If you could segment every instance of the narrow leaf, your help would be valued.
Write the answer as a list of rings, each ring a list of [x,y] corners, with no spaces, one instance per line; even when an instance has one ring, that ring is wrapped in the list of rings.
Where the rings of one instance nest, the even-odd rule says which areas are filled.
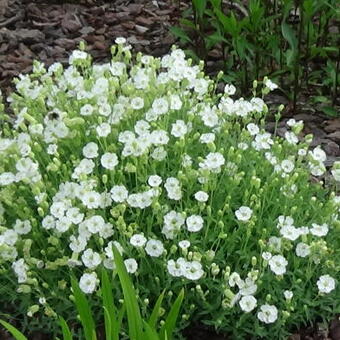
[[[147,323],[148,322],[143,321],[145,337],[144,339],[151,340],[158,340],[160,339],[157,333],[154,328]]]
[[[184,295],[184,289],[182,289],[179,294],[175,301],[170,310],[163,326],[162,327],[160,332],[162,340],[165,340],[165,336],[167,336],[167,339],[172,340],[172,335],[175,328],[177,318],[183,301]]]
[[[136,293],[122,258],[118,250],[113,245],[113,250],[115,262],[117,269],[117,271],[122,288],[124,297],[124,301],[126,308],[128,320],[130,340],[139,340],[143,330],[142,321],[139,307],[138,302],[136,297]]]
[[[63,317],[59,316],[59,323],[62,329],[63,340],[72,340],[72,334],[70,330],[68,325]]]
[[[108,277],[107,271],[103,267],[102,274],[102,294],[104,313],[105,328],[106,340],[119,340],[119,333],[120,325],[118,325],[117,314],[117,310],[115,306],[112,291],[112,285]]]
[[[78,283],[74,277],[71,277],[71,283],[75,299],[75,303],[77,308],[78,314],[79,312],[81,322],[83,326],[84,331],[86,340],[96,340],[95,329],[95,324],[92,315],[90,307],[87,299],[85,295],[80,289]]]
[[[170,27],[170,30],[172,34],[185,41],[185,42],[189,42],[192,43],[192,40],[190,38],[183,29],[173,26],[175,27]]]
[[[2,324],[12,335],[17,340],[28,340],[22,333],[13,326],[5,321],[1,320],[0,319],[0,324]]]
[[[158,298],[156,302],[151,315],[149,319],[148,324],[153,328],[155,328],[157,320],[158,319],[161,306],[164,297],[164,293],[166,292],[163,291]]]

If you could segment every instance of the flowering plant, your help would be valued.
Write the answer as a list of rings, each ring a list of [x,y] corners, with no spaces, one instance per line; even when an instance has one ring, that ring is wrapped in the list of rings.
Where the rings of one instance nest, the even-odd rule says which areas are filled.
[[[78,275],[80,289],[91,297],[95,305],[99,280],[97,274],[102,266],[114,270],[113,244],[121,252],[128,272],[133,276],[139,299],[156,298],[164,290],[177,293],[184,287],[186,297],[183,303],[182,327],[195,318],[231,333],[237,338],[243,338],[248,334],[277,339],[284,338],[293,327],[321,315],[326,318],[340,310],[335,300],[340,295],[336,276],[339,272],[339,214],[340,198],[322,185],[322,180],[312,184],[309,178],[322,176],[326,170],[324,164],[326,156],[320,147],[310,148],[311,137],[299,138],[303,123],[289,120],[290,131],[282,138],[264,131],[264,119],[268,109],[262,98],[256,96],[258,84],[254,82],[254,97],[250,100],[230,98],[236,93],[232,85],[226,86],[225,93],[216,94],[217,84],[202,73],[203,64],[194,67],[181,50],[174,48],[169,55],[159,58],[137,54],[135,62],[123,38],[112,47],[112,62],[101,65],[92,65],[91,58],[82,48],[72,53],[69,68],[56,63],[45,69],[43,64],[36,62],[32,73],[16,80],[16,91],[8,99],[15,116],[1,114],[4,121],[0,143],[0,262],[7,291],[14,292],[0,298],[15,301],[17,292],[21,294],[21,308],[30,316],[38,312],[52,318],[62,310],[64,316],[69,304],[70,285],[65,274],[71,268]],[[262,97],[276,85],[265,78]],[[335,180],[339,177],[335,167]]]

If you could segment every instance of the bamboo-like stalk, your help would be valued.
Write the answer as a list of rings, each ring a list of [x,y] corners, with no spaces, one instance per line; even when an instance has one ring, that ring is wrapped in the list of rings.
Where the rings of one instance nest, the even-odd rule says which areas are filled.
[[[302,7],[302,3],[299,4],[300,14],[300,21],[298,35],[298,47],[294,62],[294,80],[293,101],[293,112],[296,113],[297,100],[299,89],[300,81],[299,83],[300,65],[300,60],[302,44],[302,37],[304,22],[304,12]]]

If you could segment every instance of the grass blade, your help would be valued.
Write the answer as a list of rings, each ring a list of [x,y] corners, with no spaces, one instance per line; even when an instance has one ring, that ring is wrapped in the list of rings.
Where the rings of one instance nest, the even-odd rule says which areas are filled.
[[[142,320],[138,303],[136,296],[136,293],[122,258],[119,252],[115,246],[113,246],[113,252],[119,278],[122,287],[127,314],[129,329],[129,334],[130,340],[139,340],[140,336],[143,332]]]
[[[72,334],[70,330],[68,325],[63,317],[60,316],[59,319],[59,323],[62,329],[63,339],[64,340],[72,340]]]
[[[0,324],[8,330],[16,340],[28,340],[22,333],[13,326],[5,321],[1,320],[0,319]]]
[[[148,322],[143,321],[144,328],[144,332],[145,336],[143,339],[152,340],[158,340],[160,339],[157,333],[153,327],[147,323]]]
[[[117,315],[117,309],[114,304],[114,302],[112,290],[112,286],[111,282],[108,277],[107,271],[103,267],[102,274],[102,294],[104,313],[106,340],[119,340],[119,334],[120,324],[118,324]]]
[[[184,295],[184,289],[182,289],[179,294],[171,308],[165,321],[165,322],[160,331],[160,338],[163,340],[167,339],[171,340],[172,339],[172,335],[175,327],[177,318],[183,301]]]
[[[164,290],[158,298],[156,302],[151,315],[149,319],[148,324],[149,324],[151,328],[155,328],[157,320],[159,316],[159,313],[164,296]]]
[[[75,299],[75,303],[77,308],[84,331],[86,340],[96,340],[95,324],[92,315],[90,307],[87,299],[85,295],[81,290],[79,287],[78,283],[74,277],[71,277],[71,283]]]

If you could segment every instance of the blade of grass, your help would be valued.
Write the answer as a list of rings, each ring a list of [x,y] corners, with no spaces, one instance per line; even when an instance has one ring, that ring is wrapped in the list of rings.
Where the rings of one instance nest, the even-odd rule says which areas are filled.
[[[149,319],[148,324],[149,324],[151,328],[155,328],[157,320],[159,316],[159,313],[164,296],[165,291],[163,291],[158,298],[156,302],[151,315]]]
[[[68,325],[63,317],[59,316],[59,323],[62,329],[63,339],[64,340],[72,340],[72,334],[70,330]]]
[[[103,267],[102,274],[102,294],[104,313],[106,340],[119,340],[119,332],[120,326],[117,319],[117,310],[115,306],[113,301],[112,286],[107,273]]]
[[[142,339],[153,340],[158,340],[160,339],[157,333],[153,327],[143,320],[144,330],[145,337]]]
[[[140,311],[137,299],[135,290],[132,283],[121,256],[119,252],[115,246],[113,246],[113,252],[118,275],[120,280],[123,292],[124,297],[124,301],[126,308],[128,320],[129,330],[129,335],[131,340],[138,340],[143,331],[142,322]]]
[[[172,339],[172,335],[175,327],[177,318],[183,301],[184,295],[184,289],[182,289],[179,294],[171,308],[165,321],[165,322],[160,331],[160,338],[163,340],[167,339],[171,340]]]
[[[1,320],[0,319],[0,324],[9,331],[16,340],[28,340],[22,333],[13,326],[5,321]]]
[[[80,290],[78,283],[74,277],[71,277],[71,283],[75,299],[75,303],[79,314],[80,315],[80,319],[84,329],[85,337],[86,340],[96,340],[95,325],[87,298],[86,298],[84,293]]]

